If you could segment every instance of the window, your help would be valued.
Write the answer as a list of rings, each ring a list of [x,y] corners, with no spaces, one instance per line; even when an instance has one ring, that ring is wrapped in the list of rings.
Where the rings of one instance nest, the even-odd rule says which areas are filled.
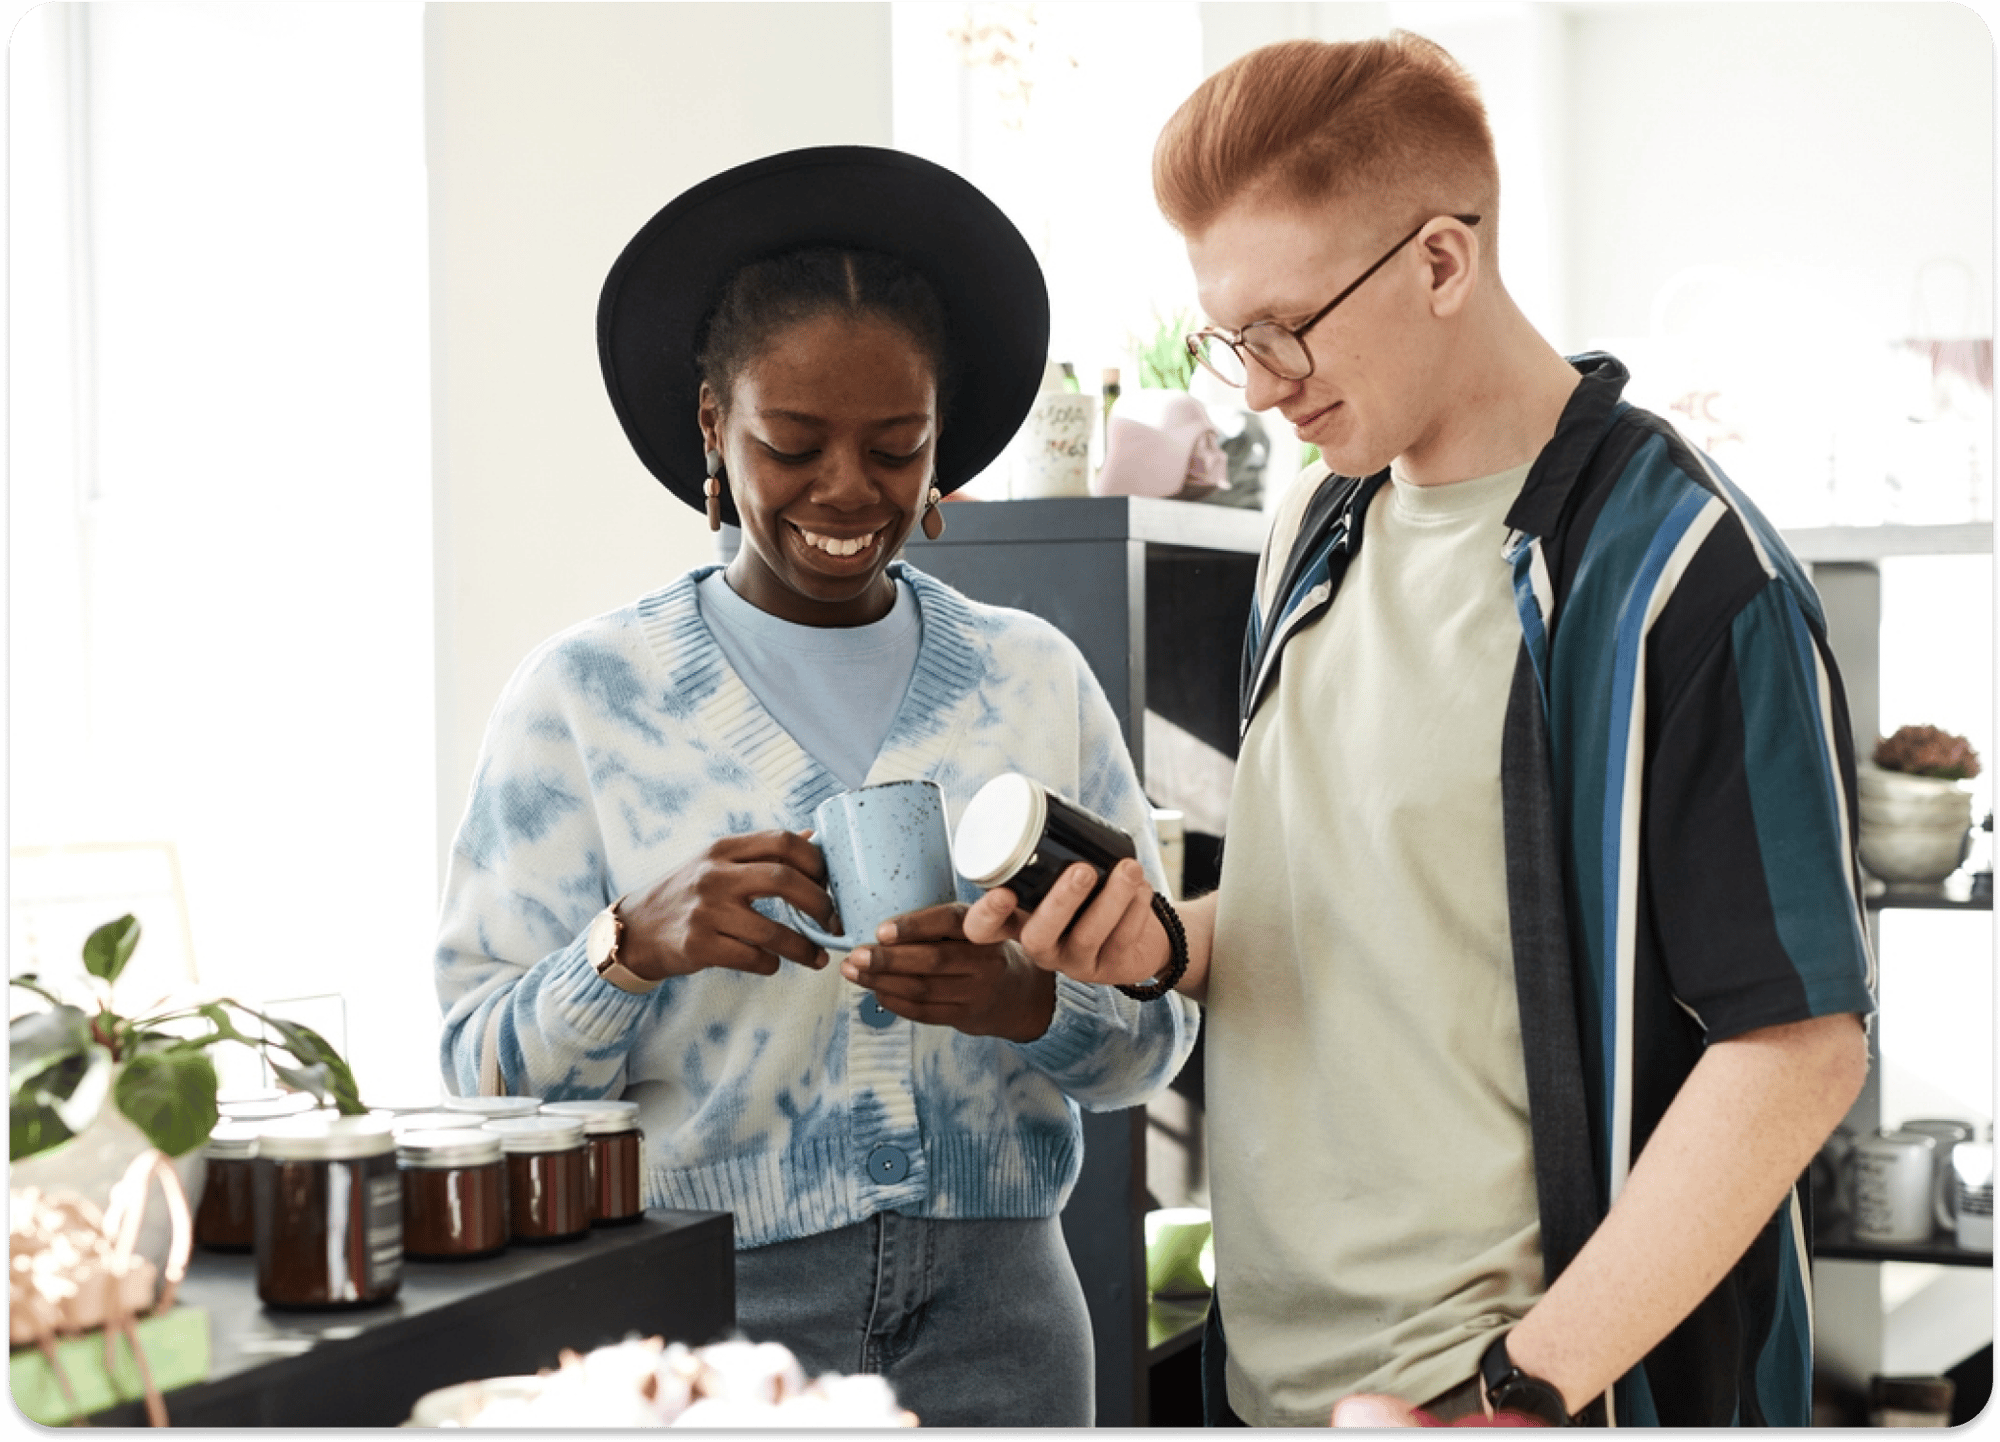
[[[202,985],[250,1000],[340,991],[369,1023],[347,1039],[357,1073],[370,1099],[436,1094],[435,1005],[429,969],[436,900],[429,401],[421,5],[169,3],[51,4],[27,13],[12,39],[13,363],[10,373],[11,846],[171,842],[182,866],[191,942]]]

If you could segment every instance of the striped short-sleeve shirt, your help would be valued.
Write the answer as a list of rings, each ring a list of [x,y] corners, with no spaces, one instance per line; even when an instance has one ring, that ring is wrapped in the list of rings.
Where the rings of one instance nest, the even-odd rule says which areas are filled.
[[[1755,505],[1666,421],[1623,401],[1624,366],[1601,353],[1576,359],[1582,379],[1494,543],[1495,565],[1510,567],[1523,634],[1502,752],[1510,921],[1522,1015],[1546,1274],[1553,1280],[1615,1200],[1635,1158],[1709,1043],[1765,1026],[1872,1008],[1873,980],[1855,854],[1854,756],[1846,708],[1818,599],[1805,572]],[[1802,1182],[1730,1274],[1605,1400],[1605,1421],[1642,1425],[1807,1425],[1811,1412],[1810,1202]],[[1364,535],[1367,507],[1384,480],[1328,477],[1288,538],[1274,535],[1266,565],[1282,569],[1254,605],[1242,671],[1244,724],[1269,692],[1287,639],[1326,609]]]

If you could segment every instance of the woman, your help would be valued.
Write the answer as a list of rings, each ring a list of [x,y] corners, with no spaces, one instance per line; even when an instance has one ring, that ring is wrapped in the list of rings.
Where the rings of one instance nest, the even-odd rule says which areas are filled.
[[[673,201],[637,235],[611,271],[599,310],[600,355],[615,409],[640,457],[676,497],[743,528],[738,555],[556,636],[524,660],[496,707],[448,871],[437,964],[446,1072],[456,1090],[638,1100],[647,1139],[647,1203],[734,1213],[740,1329],[793,1348],[809,1371],[882,1372],[926,1425],[1088,1425],[1093,1415],[1089,1321],[1056,1217],[1081,1165],[1077,1106],[1130,1106],[1170,1080],[1194,1041],[1194,1012],[1179,998],[1146,1004],[1035,969],[1016,948],[967,943],[959,903],[898,919],[890,943],[856,949],[841,965],[752,904],[777,897],[824,922],[832,915],[820,853],[802,833],[820,800],[865,783],[928,777],[955,813],[990,776],[1021,770],[1132,830],[1157,881],[1149,812],[1106,701],[1073,645],[1037,618],[978,604],[893,558],[916,525],[936,526],[938,501],[996,457],[1031,404],[1046,350],[1047,300],[1032,253],[992,203],[949,171],[891,151],[829,147],[770,157],[712,178]]]

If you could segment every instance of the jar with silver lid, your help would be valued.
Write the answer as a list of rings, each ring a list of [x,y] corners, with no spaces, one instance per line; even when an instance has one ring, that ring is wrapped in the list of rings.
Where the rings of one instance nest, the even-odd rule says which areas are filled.
[[[209,1250],[247,1253],[254,1248],[253,1166],[259,1123],[223,1119],[215,1125],[201,1151],[205,1163],[203,1188],[194,1221],[195,1242]]]
[[[1040,904],[1054,883],[1069,867],[1080,861],[1096,870],[1097,882],[1077,913],[1101,890],[1115,864],[1138,853],[1132,837],[1117,826],[1018,773],[1005,773],[986,782],[967,804],[954,833],[952,851],[959,874],[985,890],[1005,886],[1014,893],[1019,909],[1031,911]]]
[[[490,1255],[503,1249],[509,1238],[507,1171],[500,1137],[483,1127],[464,1127],[452,1130],[407,1130],[397,1137],[397,1161],[401,1170],[404,1202],[404,1249],[406,1256],[433,1259],[461,1259]]]
[[[480,1121],[513,1117],[532,1117],[539,1111],[541,1104],[539,1098],[520,1096],[447,1096],[442,1098],[438,1109],[445,1112],[472,1114],[481,1120],[466,1124],[478,1126]]]
[[[588,1153],[582,1121],[571,1118],[539,1116],[495,1119],[484,1125],[500,1137],[507,1167],[510,1228],[514,1241],[550,1242],[583,1236],[589,1229]]]
[[[391,1130],[399,1136],[407,1132],[468,1129],[479,1129],[488,1118],[478,1114],[462,1111],[449,1112],[434,1108],[416,1112],[396,1113],[390,1119]]]
[[[588,1150],[588,1186],[592,1225],[613,1224],[638,1220],[644,1214],[641,1196],[641,1165],[643,1134],[638,1121],[638,1103],[619,1099],[544,1102],[541,1114],[582,1121]]]
[[[219,1116],[226,1120],[264,1121],[308,1112],[319,1108],[319,1101],[309,1092],[287,1091],[276,1088],[256,1088],[218,1092],[216,1105]]]
[[[384,1302],[396,1294],[403,1276],[403,1196],[393,1137],[385,1116],[347,1116],[318,1111],[265,1123],[258,1131],[253,1169],[253,1208],[258,1294],[267,1305],[282,1308],[344,1308]]]

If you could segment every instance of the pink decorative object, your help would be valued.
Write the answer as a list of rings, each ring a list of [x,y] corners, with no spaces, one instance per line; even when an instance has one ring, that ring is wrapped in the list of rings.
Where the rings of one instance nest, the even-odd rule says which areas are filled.
[[[1213,424],[1201,402],[1186,393],[1144,390],[1124,396],[1108,427],[1105,459],[1092,488],[1100,496],[1124,495],[1196,499],[1228,487],[1227,462]]]

